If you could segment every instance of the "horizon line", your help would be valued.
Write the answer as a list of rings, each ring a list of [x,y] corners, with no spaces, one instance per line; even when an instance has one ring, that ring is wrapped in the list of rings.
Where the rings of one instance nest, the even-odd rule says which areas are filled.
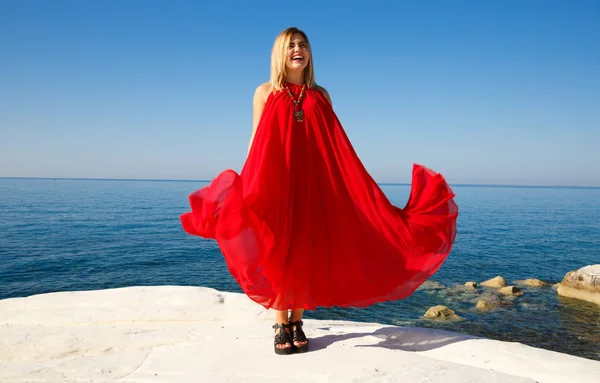
[[[163,182],[206,182],[210,183],[211,179],[177,179],[145,178],[104,178],[82,177],[38,177],[16,176],[0,176],[0,179],[47,180],[88,181],[140,181]],[[581,189],[600,189],[600,185],[547,185],[525,184],[505,184],[483,183],[457,183],[449,185],[453,187],[489,187],[522,188],[558,188]],[[412,183],[402,182],[375,182],[379,185],[397,185],[410,186]]]

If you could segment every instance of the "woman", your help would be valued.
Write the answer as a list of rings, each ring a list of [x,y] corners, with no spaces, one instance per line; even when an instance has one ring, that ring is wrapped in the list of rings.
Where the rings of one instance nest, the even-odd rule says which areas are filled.
[[[364,307],[374,303],[405,298],[437,271],[450,252],[455,238],[458,209],[453,200],[454,194],[441,175],[419,165],[414,164],[410,197],[404,209],[393,206],[362,165],[333,109],[328,92],[316,84],[310,44],[306,34],[297,28],[287,28],[276,38],[272,51],[270,81],[257,87],[254,97],[253,127],[246,161],[240,174],[226,169],[207,186],[190,195],[191,211],[181,215],[182,226],[187,233],[217,240],[232,275],[250,298],[268,309],[276,309],[275,338],[275,353],[282,354],[307,351],[309,345],[301,325],[303,312],[318,307]]]

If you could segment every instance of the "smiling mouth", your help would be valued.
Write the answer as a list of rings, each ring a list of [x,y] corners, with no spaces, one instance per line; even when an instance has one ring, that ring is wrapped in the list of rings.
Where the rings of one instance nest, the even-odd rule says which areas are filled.
[[[292,60],[293,61],[300,61],[304,60],[304,57],[302,56],[294,56]]]

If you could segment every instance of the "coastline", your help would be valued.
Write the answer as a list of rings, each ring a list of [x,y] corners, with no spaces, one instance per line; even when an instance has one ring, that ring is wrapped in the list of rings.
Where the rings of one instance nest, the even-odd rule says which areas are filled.
[[[0,379],[4,382],[29,381],[49,382],[64,381],[174,382],[203,381],[209,382],[232,381],[262,382],[279,381],[283,375],[290,381],[387,381],[420,382],[427,376],[430,382],[537,382],[543,383],[593,381],[600,373],[600,362],[511,342],[503,342],[440,330],[354,322],[305,319],[305,330],[311,342],[311,351],[303,355],[280,356],[274,354],[272,326],[274,314],[249,300],[245,295],[201,287],[155,286],[72,292],[60,292],[0,300]]]

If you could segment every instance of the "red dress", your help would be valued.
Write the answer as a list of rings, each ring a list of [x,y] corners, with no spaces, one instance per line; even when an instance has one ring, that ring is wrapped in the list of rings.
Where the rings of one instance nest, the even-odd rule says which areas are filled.
[[[442,176],[420,165],[413,165],[411,193],[404,209],[393,206],[366,170],[355,152],[330,104],[317,88],[306,89],[302,103],[304,122],[293,120],[293,103],[287,91],[272,92],[267,99],[249,154],[240,174],[232,170],[222,171],[211,184],[189,195],[191,211],[181,215],[182,226],[187,233],[217,240],[229,270],[248,297],[267,308],[279,309],[329,307],[364,307],[380,301],[404,299],[437,271],[450,252],[456,235],[457,206],[453,200],[454,194]],[[288,85],[297,98],[302,87],[293,84]]]

